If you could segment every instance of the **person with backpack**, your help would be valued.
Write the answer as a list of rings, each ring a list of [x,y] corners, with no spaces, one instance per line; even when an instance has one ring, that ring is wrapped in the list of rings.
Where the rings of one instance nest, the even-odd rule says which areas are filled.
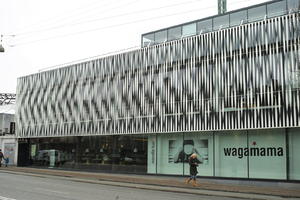
[[[0,168],[2,164],[2,158],[3,160],[4,156],[1,149],[0,150]]]

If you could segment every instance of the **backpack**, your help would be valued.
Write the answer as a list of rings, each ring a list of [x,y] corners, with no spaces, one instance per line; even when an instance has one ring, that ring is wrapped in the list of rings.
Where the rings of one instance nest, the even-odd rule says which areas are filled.
[[[0,152],[0,159],[2,159],[4,157],[2,152]]]

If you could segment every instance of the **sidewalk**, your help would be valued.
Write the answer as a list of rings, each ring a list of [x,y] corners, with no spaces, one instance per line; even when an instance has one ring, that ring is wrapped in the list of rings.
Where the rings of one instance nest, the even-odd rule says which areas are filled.
[[[0,173],[10,173],[43,177],[55,176],[55,178],[60,178],[67,179],[71,181],[77,181],[97,184],[101,184],[125,187],[131,187],[144,189],[165,191],[172,192],[181,192],[193,194],[197,194],[217,196],[221,196],[251,199],[272,199],[276,200],[289,198],[294,199],[300,199],[300,183],[273,182],[261,181],[235,180],[227,180],[213,179],[197,178],[200,186],[196,187],[191,186],[184,183],[184,177],[164,176],[145,175],[125,174],[115,174],[92,172],[72,171],[53,169],[42,169],[23,167],[7,167],[9,168],[0,167]]]

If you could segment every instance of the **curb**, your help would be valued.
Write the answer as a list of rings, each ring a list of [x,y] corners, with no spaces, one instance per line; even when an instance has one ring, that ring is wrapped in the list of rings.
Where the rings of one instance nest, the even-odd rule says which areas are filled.
[[[196,189],[183,188],[172,186],[155,185],[147,184],[141,184],[131,183],[119,182],[103,180],[97,179],[99,180],[94,180],[88,179],[78,178],[71,176],[65,176],[51,175],[39,173],[25,172],[19,172],[7,170],[0,170],[0,174],[2,172],[13,174],[31,176],[45,178],[51,178],[77,182],[95,184],[112,186],[119,187],[123,187],[139,189],[152,190],[166,192],[184,193],[198,195],[216,196],[221,197],[240,198],[244,199],[263,200],[283,200],[288,198],[286,197],[274,196],[270,195],[256,194],[243,193],[239,192],[218,191],[214,190]],[[300,199],[300,198],[294,198],[296,199]]]

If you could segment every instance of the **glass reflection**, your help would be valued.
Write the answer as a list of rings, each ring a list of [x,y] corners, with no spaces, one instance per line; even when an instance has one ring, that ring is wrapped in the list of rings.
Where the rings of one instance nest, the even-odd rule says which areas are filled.
[[[247,22],[247,10],[243,10],[243,11],[231,13],[230,16],[230,26],[237,26],[243,24]]]
[[[204,20],[197,23],[197,30],[198,34],[204,33],[212,31],[212,19],[207,19],[209,20]]]
[[[56,138],[31,139],[30,150],[30,165],[36,166],[66,168],[93,169],[103,171],[134,172],[137,173],[145,173],[147,166],[147,151],[148,135],[137,135],[125,136],[121,135],[119,136],[94,136],[78,137]]]
[[[213,30],[218,30],[229,27],[229,15],[225,15],[223,16],[216,17],[213,19],[213,23],[214,27]]]
[[[182,35],[181,31],[181,27],[177,27],[173,28],[170,28],[168,31],[168,41],[170,41],[174,40],[182,38],[181,37],[181,33]]]
[[[266,6],[264,5],[262,6],[256,7],[249,9],[248,10],[248,21],[251,22],[262,20],[265,18],[266,14]]]
[[[268,17],[272,17],[279,16],[285,14],[286,14],[286,3],[285,1],[282,1],[273,3],[267,5],[267,11]]]
[[[184,25],[182,28],[182,36],[184,37],[191,36],[196,34],[196,23],[191,23],[193,24]]]

